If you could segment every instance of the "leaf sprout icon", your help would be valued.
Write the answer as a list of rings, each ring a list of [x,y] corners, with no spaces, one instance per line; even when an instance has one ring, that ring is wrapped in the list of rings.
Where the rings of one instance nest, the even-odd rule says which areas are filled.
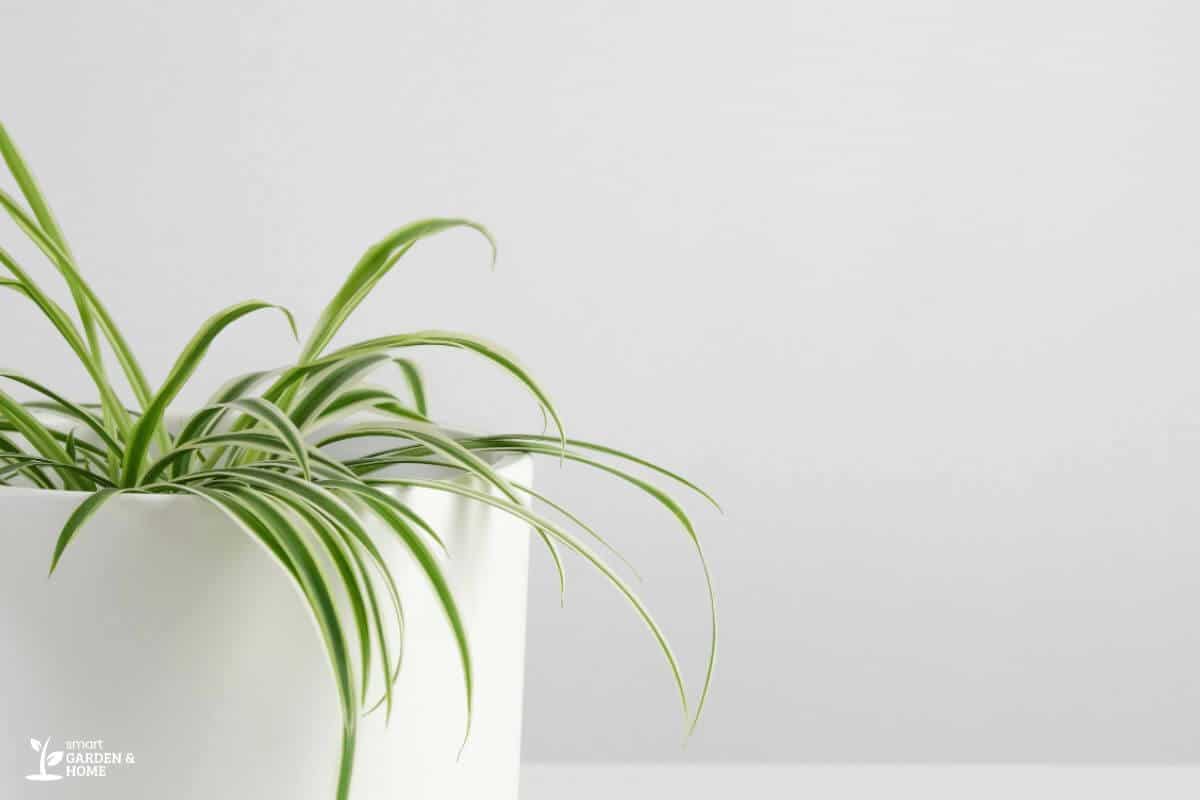
[[[63,751],[49,752],[50,737],[46,737],[44,744],[35,738],[30,738],[29,742],[33,750],[39,753],[39,773],[25,776],[28,781],[54,781],[59,780],[64,776],[47,772],[47,767],[53,767],[59,764],[63,759]]]

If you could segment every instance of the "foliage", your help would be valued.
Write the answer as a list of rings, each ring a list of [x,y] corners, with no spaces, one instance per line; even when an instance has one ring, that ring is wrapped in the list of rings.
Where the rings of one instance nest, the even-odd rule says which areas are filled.
[[[418,241],[453,228],[473,228],[495,246],[486,228],[465,219],[427,219],[398,228],[366,251],[318,319],[293,365],[233,378],[175,432],[167,428],[167,412],[217,337],[234,322],[262,310],[280,310],[295,335],[293,319],[285,309],[259,300],[236,303],[210,317],[186,345],[163,382],[154,390],[111,314],[83,276],[55,218],[13,142],[0,125],[0,152],[25,204],[0,189],[0,206],[66,282],[74,312],[61,307],[7,251],[0,247],[0,285],[32,301],[67,344],[95,386],[98,404],[74,403],[35,379],[9,371],[0,372],[0,381],[40,397],[23,403],[0,388],[0,486],[14,483],[87,493],[61,531],[50,561],[52,573],[87,520],[118,494],[192,495],[210,503],[270,551],[302,592],[324,641],[341,705],[343,740],[336,797],[349,797],[358,718],[381,707],[390,715],[404,632],[401,591],[363,519],[377,518],[407,549],[435,592],[460,653],[469,727],[474,669],[466,627],[443,569],[440,538],[392,489],[413,486],[454,494],[492,507],[528,523],[548,549],[563,580],[562,547],[598,570],[629,602],[660,646],[677,687],[690,733],[709,691],[716,648],[716,611],[708,568],[694,526],[679,502],[636,470],[716,502],[691,482],[648,461],[613,448],[566,437],[557,410],[523,366],[496,345],[466,334],[431,329],[391,335],[328,350],[349,315]],[[627,483],[666,509],[690,540],[708,583],[712,638],[703,685],[693,714],[680,669],[664,634],[630,584],[586,543],[588,538],[617,555],[593,530],[552,499],[507,480],[488,459],[507,452],[579,463]],[[491,363],[529,391],[558,435],[462,436],[430,419],[424,384],[410,351],[432,347],[461,348]],[[413,479],[393,467],[432,463],[477,480]],[[105,349],[111,353],[137,405],[127,408],[105,362]],[[390,368],[403,377],[406,391],[397,393],[367,380]],[[355,457],[334,457],[330,446],[362,439]],[[361,453],[365,441],[389,440],[387,449]],[[380,702],[369,703],[370,687],[382,687]],[[553,516],[532,508],[539,501]]]

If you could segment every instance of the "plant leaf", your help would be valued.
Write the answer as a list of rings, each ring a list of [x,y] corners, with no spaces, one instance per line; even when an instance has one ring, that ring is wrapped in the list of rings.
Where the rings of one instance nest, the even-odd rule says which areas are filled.
[[[0,154],[7,165],[40,225],[50,239],[55,242],[64,253],[70,253],[65,239],[31,172],[2,124],[0,124]]]
[[[610,568],[581,542],[560,527],[536,514],[517,503],[455,483],[414,479],[389,478],[368,481],[371,485],[424,487],[433,490],[457,494],[500,509],[526,522],[535,528],[543,528],[573,551],[582,556],[609,580],[626,598],[634,608],[652,633],[667,661],[678,689],[685,718],[691,722],[687,693],[678,662],[664,634],[636,593]]]
[[[496,345],[478,337],[463,333],[437,330],[425,330],[412,333],[381,337],[357,343],[336,351],[314,362],[309,366],[317,366],[349,357],[412,347],[432,346],[464,349],[474,353],[494,363],[524,386],[533,396],[541,408],[553,421],[560,436],[560,442],[565,446],[565,432],[560,418],[548,396],[516,358]]]
[[[100,440],[110,449],[118,454],[122,451],[122,447],[108,432],[104,427],[103,422],[85,409],[61,396],[40,383],[15,372],[7,371],[0,371],[0,378],[7,379],[25,386],[50,399],[61,413],[70,418],[80,421],[93,431]]]
[[[212,502],[245,530],[268,547],[284,565],[307,600],[313,618],[323,639],[335,678],[343,713],[341,758],[338,771],[337,800],[348,800],[356,746],[358,707],[347,643],[328,584],[300,535],[277,511],[255,493],[237,489],[226,491],[208,491],[198,488],[188,488]]]
[[[240,398],[221,404],[228,407],[237,409],[253,417],[274,430],[286,445],[298,464],[305,479],[310,479],[311,475],[308,448],[299,429],[286,414],[273,403],[261,398]]]
[[[718,620],[715,591],[711,571],[700,540],[690,519],[680,504],[653,484],[612,465],[586,457],[568,450],[562,450],[530,438],[521,442],[484,438],[463,440],[459,443],[470,449],[478,450],[505,451],[538,454],[577,462],[614,476],[634,486],[650,496],[667,509],[678,521],[690,539],[700,561],[709,601],[710,613],[710,644],[704,683],[698,700],[696,714],[688,730],[693,730],[698,722],[708,696],[715,667],[718,635]]]
[[[384,415],[397,417],[427,424],[433,424],[429,418],[418,412],[404,406],[391,391],[372,386],[356,386],[342,391],[319,413],[318,418],[310,425],[310,431],[315,431],[343,418],[365,411],[374,411]]]
[[[230,410],[223,404],[234,399],[243,397],[258,384],[276,372],[274,371],[256,371],[235,378],[223,385],[213,396],[206,407],[197,412],[185,423],[176,439],[177,445],[208,434],[220,424],[222,419]],[[187,471],[190,461],[191,451],[186,451],[175,465],[175,475],[181,474]]]
[[[118,399],[104,371],[102,363],[96,360],[68,315],[57,303],[47,296],[6,251],[0,248],[0,263],[17,279],[0,281],[0,285],[14,290],[31,300],[55,327],[84,367],[96,386],[106,413],[111,414],[115,429],[123,435],[127,433],[131,425],[130,416]]]
[[[363,500],[387,527],[397,534],[416,561],[435,592],[455,638],[458,647],[466,691],[467,722],[463,742],[464,747],[470,733],[473,714],[474,685],[472,659],[466,629],[451,588],[434,556],[400,514],[396,513],[395,506],[398,502],[395,498],[373,486],[344,481],[329,481],[327,485],[354,493]]]
[[[68,519],[60,533],[56,542],[48,574],[53,574],[67,547],[86,521],[103,505],[110,499],[123,491],[119,489],[107,488],[96,492],[85,498]]]
[[[384,426],[369,423],[352,427],[327,437],[318,443],[318,447],[354,438],[405,438],[418,443],[455,464],[461,465],[465,470],[497,488],[512,501],[520,502],[521,498],[507,480],[482,459],[434,426],[418,426],[397,421]]]
[[[345,281],[321,314],[302,350],[299,363],[308,364],[318,357],[350,315],[401,257],[419,240],[452,228],[465,227],[476,230],[487,239],[492,248],[492,261],[494,265],[496,251],[494,239],[483,225],[464,219],[434,218],[411,223],[397,229],[368,249],[348,275]]]
[[[123,462],[122,483],[127,486],[136,486],[142,474],[141,469],[152,437],[160,430],[165,411],[200,363],[215,338],[228,326],[242,317],[259,310],[273,308],[282,311],[294,333],[295,327],[291,313],[282,307],[262,301],[248,301],[231,306],[209,318],[181,352],[162,387],[156,393],[133,429]]]
[[[7,193],[0,190],[0,206],[43,252],[58,270],[68,285],[77,305],[88,341],[88,348],[93,365],[102,379],[104,372],[99,347],[91,327],[93,320],[104,334],[124,372],[136,397],[144,409],[151,397],[148,383],[131,349],[102,302],[78,272],[71,260],[38,226]],[[160,446],[166,442],[164,433]]]
[[[424,384],[419,368],[411,359],[398,358],[393,360],[403,373],[413,398],[414,405],[418,413],[423,416],[427,416],[428,414]]]
[[[49,489],[54,487],[50,478],[36,465],[21,466],[18,472],[26,475],[39,488]],[[15,456],[19,458],[27,455],[9,438],[0,432],[0,459],[8,460]],[[11,429],[11,426],[3,426],[5,430]]]
[[[52,243],[58,256],[47,253],[55,261],[59,257],[73,264],[73,257],[65,238],[30,170],[2,124],[0,124],[0,153],[32,211],[42,234]],[[100,350],[93,313],[83,292],[72,283],[70,289],[79,311],[92,355],[98,363],[102,363],[102,354]]]
[[[69,456],[46,427],[8,394],[0,390],[0,412],[13,426],[17,433],[26,439],[33,448],[49,462],[60,464],[66,464],[70,462]],[[92,488],[92,483],[68,469],[56,467],[67,489],[88,490]]]
[[[9,462],[9,466],[0,468],[0,476],[6,477],[10,475],[20,473],[32,467],[44,467],[53,469],[63,474],[68,474],[76,477],[90,484],[108,487],[112,486],[111,482],[106,479],[75,463],[55,461],[35,456],[8,454],[0,454],[0,461]],[[42,488],[55,488],[51,485]]]
[[[290,417],[297,427],[302,429],[309,425],[336,397],[338,392],[367,374],[372,370],[390,360],[387,356],[379,354],[371,354],[363,356],[344,359],[334,364],[314,382],[312,386],[300,392],[290,413]]]
[[[154,483],[180,459],[192,452],[207,448],[222,450],[233,446],[276,456],[292,457],[292,449],[275,434],[267,431],[243,431],[213,434],[178,445],[165,456],[154,462],[147,468],[143,476],[144,484]],[[307,454],[314,473],[326,477],[338,477],[356,479],[354,472],[337,461],[328,457],[309,446]],[[202,476],[207,473],[202,471],[176,477],[173,481],[185,480],[191,477]],[[273,462],[272,465],[287,466],[287,462]]]

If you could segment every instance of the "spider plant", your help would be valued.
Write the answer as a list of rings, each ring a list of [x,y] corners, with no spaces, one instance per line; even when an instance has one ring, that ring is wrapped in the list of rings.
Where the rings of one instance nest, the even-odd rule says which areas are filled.
[[[260,299],[236,303],[205,320],[157,388],[151,384],[109,310],[89,285],[33,176],[6,131],[0,125],[0,152],[22,199],[0,189],[0,206],[67,285],[71,310],[61,306],[9,252],[0,247],[0,285],[34,304],[77,358],[95,388],[96,402],[74,402],[29,376],[0,370],[0,383],[39,397],[21,402],[0,387],[0,486],[12,483],[84,493],[48,556],[51,574],[89,518],[120,493],[188,495],[211,504],[268,550],[301,592],[323,641],[340,703],[342,736],[336,798],[349,797],[359,716],[381,709],[390,716],[404,633],[401,589],[370,530],[383,530],[403,544],[433,589],[457,645],[466,700],[464,743],[470,730],[473,666],[466,627],[441,565],[444,554],[440,536],[392,489],[420,486],[490,506],[527,523],[545,546],[565,587],[562,550],[574,553],[603,575],[640,616],[661,650],[677,688],[688,734],[699,719],[711,681],[716,645],[716,609],[701,543],[683,505],[658,484],[688,490],[717,505],[701,488],[665,468],[612,447],[567,437],[555,406],[529,372],[501,348],[472,335],[436,329],[397,333],[330,349],[345,320],[419,241],[450,229],[469,228],[486,238],[495,264],[495,243],[486,228],[466,219],[432,218],[401,226],[367,249],[323,311],[292,364],[233,378],[179,426],[168,426],[168,411],[218,336],[248,314],[279,311],[299,342],[290,312]],[[489,461],[489,454],[522,454],[578,463],[630,485],[667,511],[694,548],[707,582],[712,635],[703,681],[694,708],[667,638],[627,579],[607,559],[621,557],[590,527],[550,498],[505,478]],[[424,347],[466,350],[507,374],[530,393],[556,434],[463,435],[433,420],[420,372],[411,356]],[[433,464],[474,480],[416,478],[396,467]],[[133,400],[128,406],[105,356],[111,354]],[[370,380],[389,370],[402,381],[398,392]],[[332,445],[357,440],[355,456],[335,456]]]

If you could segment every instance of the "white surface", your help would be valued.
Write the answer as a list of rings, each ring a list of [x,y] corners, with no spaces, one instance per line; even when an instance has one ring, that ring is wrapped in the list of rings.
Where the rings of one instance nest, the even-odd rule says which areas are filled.
[[[44,799],[45,785],[24,778],[40,772],[31,737],[65,754],[53,790],[59,799],[126,800],[130,798],[327,800],[334,796],[342,721],[328,659],[304,601],[277,562],[217,511],[196,498],[128,495],[112,498],[75,538],[50,581],[45,576],[57,532],[82,495],[0,487],[0,643],[0,743],[0,798]],[[367,528],[396,577],[406,612],[404,663],[389,728],[381,712],[361,722],[352,793],[354,800],[466,800],[517,800],[529,529],[511,517],[439,492],[402,491],[405,501],[442,535],[451,556],[442,567],[455,593],[472,648],[475,680],[472,738],[457,762],[466,720],[461,663],[443,611],[414,560],[390,532],[375,522]],[[66,746],[74,740],[101,741],[100,750],[133,755],[136,763],[108,766],[106,776],[72,776],[73,758],[93,754]],[[532,477],[529,459],[517,459],[500,468],[509,478],[526,484]],[[371,703],[383,693],[378,679],[370,690]],[[380,584],[380,603],[390,607]]]
[[[908,765],[776,766],[740,765],[703,766],[536,764],[523,767],[521,800],[611,800],[654,800],[682,796],[695,800],[726,800],[732,798],[847,800],[1010,800],[1018,798],[1057,800],[1123,800],[1148,797],[1157,800],[1192,800],[1200,790],[1200,769],[1183,767],[943,766]]]
[[[417,247],[349,326],[348,336],[441,326],[486,334],[521,355],[561,407],[570,431],[652,455],[712,488],[730,511],[726,521],[698,509],[722,598],[724,650],[707,720],[686,752],[679,749],[674,689],[652,642],[619,597],[574,563],[564,612],[545,555],[535,555],[526,754],[540,760],[1200,760],[1200,651],[1191,612],[1200,605],[1200,509],[1192,499],[1200,455],[1199,294],[1200,115],[1200,5],[1169,0],[1020,0],[989,3],[936,0],[746,0],[742,2],[505,2],[11,0],[0,5],[0,112],[33,161],[84,266],[158,379],[198,324],[216,309],[254,295],[292,306],[306,326],[364,248],[398,223],[433,213],[474,215],[495,230],[502,250],[496,274],[487,273],[485,245],[463,232]],[[539,479],[644,567],[648,600],[676,644],[695,688],[707,635],[700,580],[684,541],[660,509],[603,480],[547,467]],[[438,416],[468,427],[540,429],[527,396],[461,353],[428,355]],[[219,340],[185,403],[194,403],[231,372],[274,366],[295,354],[282,322],[263,315]],[[0,361],[81,391],[86,382],[40,320],[1,297],[0,338],[43,335],[0,349]]]

